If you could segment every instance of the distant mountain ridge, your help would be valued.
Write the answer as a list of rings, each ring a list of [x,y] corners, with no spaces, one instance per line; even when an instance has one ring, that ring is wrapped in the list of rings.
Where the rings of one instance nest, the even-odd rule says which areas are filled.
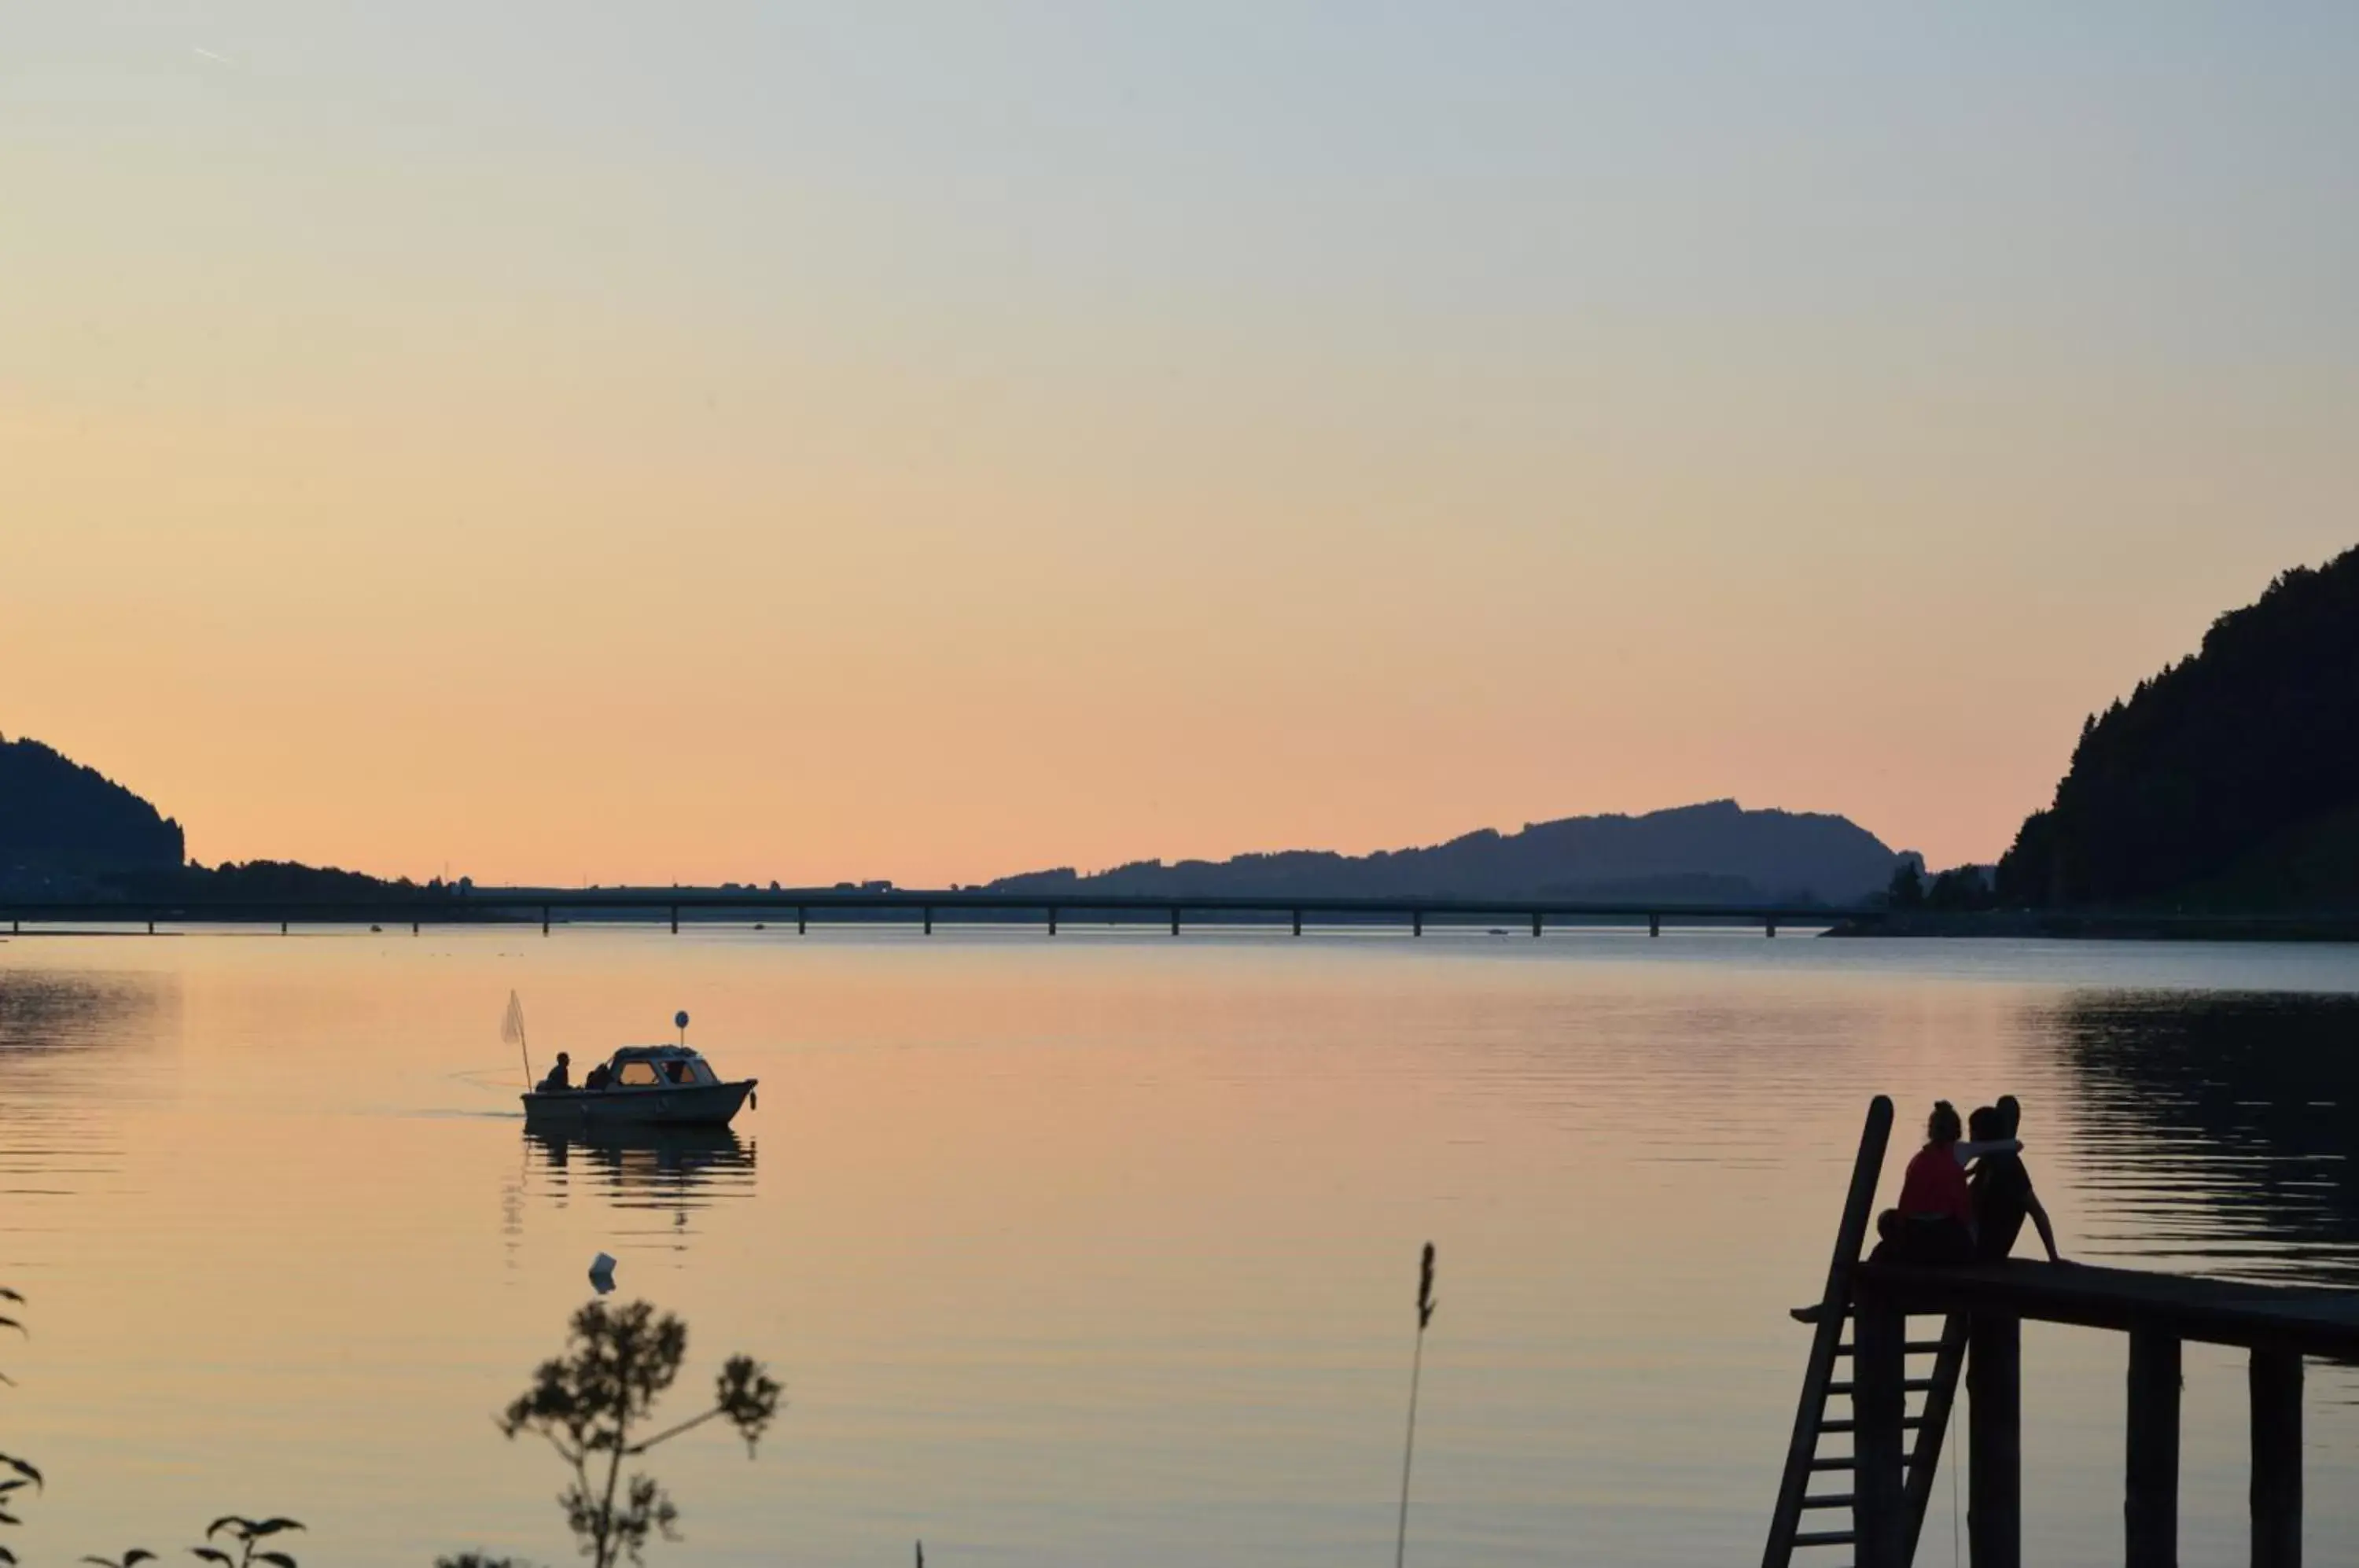
[[[1138,862],[1087,876],[1066,867],[1010,877],[989,885],[993,890],[1150,896],[1579,899],[1650,898],[1701,905],[1798,900],[1849,905],[1883,892],[1904,856],[1842,815],[1745,809],[1730,799],[1645,813],[1582,816],[1527,825],[1513,834],[1485,828],[1437,845],[1353,856],[1318,850],[1243,855],[1224,861]]]
[[[44,887],[73,884],[123,874],[177,870],[182,864],[186,843],[181,826],[130,789],[31,739],[0,740],[0,886]]]

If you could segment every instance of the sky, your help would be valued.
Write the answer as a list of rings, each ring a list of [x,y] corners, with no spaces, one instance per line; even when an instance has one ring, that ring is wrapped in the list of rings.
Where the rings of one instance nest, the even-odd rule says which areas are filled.
[[[96,1],[0,9],[0,733],[38,736],[154,799],[203,861],[270,857],[491,881],[968,881],[1022,869],[1301,846],[1365,851],[1568,815],[1714,800],[1841,813],[1939,864],[1995,857],[2053,789],[2082,717],[2196,645],[2212,617],[2357,541],[2359,9],[2344,5],[1992,6],[869,3],[832,5]]]

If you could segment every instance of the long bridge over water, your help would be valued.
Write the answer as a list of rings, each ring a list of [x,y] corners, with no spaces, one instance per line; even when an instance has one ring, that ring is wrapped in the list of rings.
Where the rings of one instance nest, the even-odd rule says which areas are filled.
[[[1806,903],[1714,904],[1656,900],[1555,900],[1277,896],[1119,895],[957,889],[679,887],[580,888],[478,887],[449,894],[353,898],[49,900],[0,900],[0,914],[16,932],[33,927],[145,925],[149,929],[202,924],[330,924],[411,925],[539,921],[544,932],[562,920],[620,921],[637,917],[678,931],[684,916],[691,921],[792,920],[800,932],[814,923],[908,922],[930,935],[936,924],[1036,922],[1052,937],[1063,924],[1165,925],[1175,937],[1188,925],[1285,926],[1299,937],[1307,926],[1394,927],[1422,937],[1428,926],[1522,931],[1536,938],[1550,928],[1643,927],[1654,937],[1668,928],[1743,928],[1775,937],[1781,928],[1821,929],[1838,922],[1874,922],[1886,917],[1880,909]]]

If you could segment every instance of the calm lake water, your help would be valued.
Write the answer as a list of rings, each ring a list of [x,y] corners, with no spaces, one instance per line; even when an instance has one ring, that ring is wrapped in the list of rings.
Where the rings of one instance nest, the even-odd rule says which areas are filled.
[[[1907,1131],[1932,1098],[2023,1097],[2029,1162],[2072,1256],[2170,1269],[2359,1283],[2359,953],[2345,948],[1820,942],[1733,935],[1350,936],[689,931],[560,931],[36,937],[0,942],[0,1279],[29,1296],[30,1340],[0,1344],[0,1450],[31,1456],[51,1479],[8,1542],[31,1563],[187,1544],[220,1511],[287,1511],[310,1522],[306,1563],[415,1564],[473,1545],[570,1563],[549,1452],[500,1438],[491,1418],[560,1344],[595,1251],[618,1257],[618,1293],[680,1312],[691,1327],[682,1412],[731,1351],[766,1357],[791,1401],[758,1457],[701,1432],[658,1453],[687,1539],[652,1562],[900,1565],[922,1535],[931,1564],[1375,1564],[1390,1553],[1419,1243],[1440,1245],[1440,1307],[1427,1345],[1410,1555],[1428,1563],[1746,1564],[1758,1559],[1807,1344],[1784,1310],[1816,1294],[1867,1095],[1894,1094]],[[666,1037],[675,1007],[723,1072],[763,1080],[734,1138],[684,1149],[551,1147],[526,1138],[497,1023],[511,987],[525,998],[538,1060]],[[2118,1562],[2124,1343],[2115,1335],[2026,1327],[2026,1535],[2041,1563]],[[2245,1432],[2241,1359],[2189,1347],[2182,1553],[2189,1562],[2243,1560]],[[2319,1562],[2359,1557],[2359,1372],[2313,1367],[2310,1392],[2310,1550]],[[1942,1480],[1919,1561],[1951,1560],[1951,1482]]]

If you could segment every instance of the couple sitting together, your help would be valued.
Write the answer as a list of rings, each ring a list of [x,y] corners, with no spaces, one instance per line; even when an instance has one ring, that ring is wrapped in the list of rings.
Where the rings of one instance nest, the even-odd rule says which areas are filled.
[[[2002,1260],[2011,1253],[2026,1216],[2033,1221],[2051,1262],[2061,1262],[2051,1225],[2020,1157],[2019,1103],[2010,1094],[1973,1113],[1965,1127],[1951,1102],[1938,1101],[1928,1122],[1928,1141],[1908,1166],[1897,1208],[1884,1211],[1876,1222],[1880,1238],[1868,1261],[1916,1265],[1944,1265]],[[1973,1141],[1962,1141],[1970,1129]]]

